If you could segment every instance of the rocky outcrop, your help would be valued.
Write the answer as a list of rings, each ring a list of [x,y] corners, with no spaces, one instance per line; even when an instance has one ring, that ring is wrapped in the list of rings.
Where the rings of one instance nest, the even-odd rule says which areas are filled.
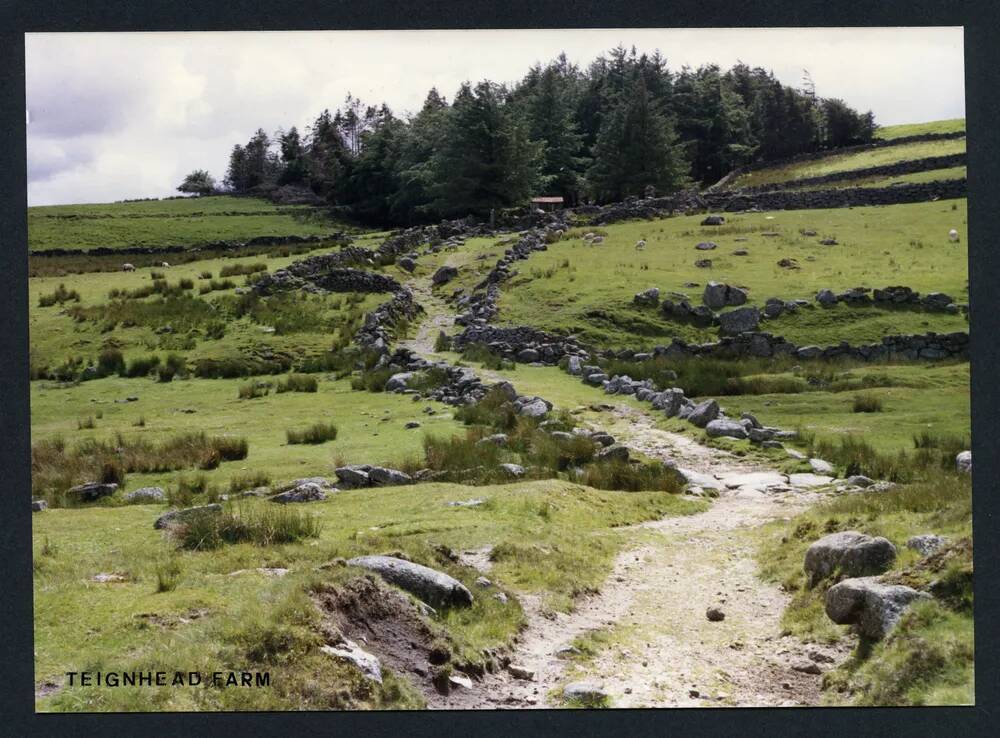
[[[124,496],[125,502],[131,504],[144,504],[157,503],[165,501],[166,497],[164,490],[159,487],[143,487],[128,493]]]
[[[388,582],[406,590],[431,606],[470,606],[474,600],[471,592],[460,582],[449,575],[422,565],[389,556],[363,556],[347,560],[347,564],[367,569],[376,573]]]
[[[493,353],[510,360],[525,361],[518,356],[525,350],[533,351],[537,354],[532,361],[554,366],[563,357],[568,355],[586,358],[589,353],[574,339],[560,336],[527,326],[509,327],[498,327],[482,324],[477,324],[469,326],[452,339],[455,350],[461,351],[471,344],[480,344],[486,347]]]
[[[78,502],[92,502],[102,498],[112,496],[118,488],[118,485],[114,483],[105,483],[90,482],[73,487],[68,490],[67,494]]]
[[[372,350],[383,354],[387,352],[397,329],[402,323],[412,321],[423,312],[423,308],[417,303],[411,291],[406,287],[394,294],[390,300],[381,304],[373,311],[366,314],[363,326],[355,335],[355,343],[365,349]]]
[[[335,472],[338,480],[339,486],[346,489],[407,485],[412,484],[414,480],[407,474],[402,471],[366,464],[350,465],[336,468]]]
[[[326,499],[326,494],[319,484],[307,482],[297,486],[292,489],[277,494],[269,498],[271,502],[282,504],[311,502],[316,501],[321,501]]]

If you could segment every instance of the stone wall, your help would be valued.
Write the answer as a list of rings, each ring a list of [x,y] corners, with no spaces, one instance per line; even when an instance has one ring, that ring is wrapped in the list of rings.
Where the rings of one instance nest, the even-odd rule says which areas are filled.
[[[324,236],[317,235],[307,236],[290,235],[286,236],[263,236],[244,241],[223,240],[184,245],[152,246],[100,247],[89,249],[58,248],[29,251],[31,257],[52,257],[90,255],[96,256],[165,254],[187,252],[214,251],[231,251],[251,247],[270,245],[278,246],[285,245],[332,242],[346,246],[351,238],[341,231]]]

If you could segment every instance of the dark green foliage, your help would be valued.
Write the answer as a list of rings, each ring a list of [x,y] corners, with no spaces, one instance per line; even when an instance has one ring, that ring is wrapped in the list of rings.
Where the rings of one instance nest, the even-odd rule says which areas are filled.
[[[351,383],[352,389],[359,390],[365,390],[371,392],[379,392],[384,391],[386,383],[394,372],[389,369],[379,369],[375,370],[363,370],[359,375],[352,378]]]
[[[331,422],[326,423],[322,422],[318,422],[304,429],[290,429],[286,430],[286,439],[289,444],[320,444],[330,440],[336,440],[338,430],[336,425]]]
[[[81,298],[79,294],[76,290],[67,290],[64,284],[60,284],[53,293],[46,295],[44,294],[39,296],[39,307],[48,307],[70,301],[79,302]]]
[[[155,355],[151,356],[136,358],[129,362],[124,374],[124,376],[131,378],[147,376],[160,364],[160,357]]]
[[[581,483],[600,489],[630,491],[662,491],[672,493],[680,493],[683,489],[683,483],[675,472],[661,464],[653,463],[635,463],[623,461],[610,461],[590,465],[585,468],[583,474],[578,477]]]
[[[102,377],[110,376],[116,374],[125,374],[126,368],[125,360],[121,351],[115,348],[107,348],[99,354],[96,367],[98,375]]]
[[[879,451],[864,439],[853,435],[841,436],[837,442],[811,439],[805,434],[800,434],[807,438],[810,455],[821,457],[845,469],[845,476],[860,474],[873,478],[903,483],[919,480],[931,472],[942,470],[954,473],[956,448],[960,450],[969,447],[958,443],[961,439],[941,439],[942,446],[919,445],[924,440],[919,437],[915,440],[917,448],[914,454],[901,450],[894,454]]]
[[[318,383],[317,378],[303,374],[291,374],[276,384],[276,393],[293,392],[304,392],[313,393],[318,391]]]
[[[858,413],[866,413],[881,412],[883,409],[882,400],[877,396],[869,393],[856,395],[853,399],[853,412]]]
[[[688,176],[699,182],[713,182],[738,165],[871,140],[874,129],[874,116],[855,112],[839,100],[818,98],[810,87],[802,91],[782,85],[771,72],[739,63],[726,73],[713,65],[671,73],[661,53],[643,54],[619,46],[581,70],[562,56],[547,64],[533,66],[521,81],[509,87],[486,80],[461,85],[451,105],[433,88],[419,113],[405,121],[395,117],[386,105],[367,105],[349,95],[342,109],[321,112],[305,136],[293,128],[273,140],[262,130],[232,150],[226,182],[237,193],[267,192],[286,183],[305,187],[362,221],[405,224],[473,213],[488,217],[493,209],[525,205],[533,194],[559,194],[572,206],[586,190],[600,199],[644,194],[648,185],[663,194],[683,184]]]
[[[515,366],[514,362],[503,358],[502,356],[492,351],[489,347],[484,344],[478,343],[471,343],[466,345],[462,355],[463,360],[473,362],[480,363],[484,368],[498,371],[506,369],[511,369]]]

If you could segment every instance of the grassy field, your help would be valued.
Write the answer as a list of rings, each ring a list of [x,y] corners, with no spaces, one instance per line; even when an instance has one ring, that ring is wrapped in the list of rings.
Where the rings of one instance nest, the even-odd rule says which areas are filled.
[[[388,298],[381,294],[345,294],[310,298],[300,303],[282,298],[263,302],[281,306],[280,310],[263,310],[236,319],[226,312],[237,299],[236,289],[245,285],[246,275],[224,276],[224,270],[244,270],[254,265],[263,265],[272,272],[303,256],[277,258],[258,257],[199,260],[165,269],[144,267],[132,272],[104,272],[29,279],[29,326],[32,337],[30,353],[33,367],[54,367],[76,356],[90,362],[108,345],[120,350],[127,361],[156,353],[177,353],[192,362],[203,359],[277,354],[298,359],[327,352],[335,342],[348,340],[365,312]],[[162,308],[152,309],[163,300],[162,295],[126,300],[126,306],[107,313],[107,308],[117,302],[108,296],[114,291],[129,292],[153,286],[153,275],[160,275],[173,287],[185,280],[192,286]],[[80,298],[44,307],[39,304],[44,296],[53,294],[61,287]],[[221,324],[225,334],[208,333],[207,328]],[[82,308],[87,319],[76,320],[72,312]],[[391,266],[385,273],[399,277],[403,271]],[[114,330],[108,324],[116,315],[120,318]],[[156,332],[169,325],[172,332]],[[218,288],[201,295],[201,289]]]
[[[455,663],[482,662],[482,649],[508,644],[523,619],[516,601],[501,605],[472,583],[478,573],[435,557],[433,546],[438,543],[459,550],[493,544],[499,552],[490,576],[500,588],[543,593],[552,608],[566,609],[575,593],[600,584],[624,538],[613,527],[669,514],[684,514],[703,509],[703,503],[682,500],[662,493],[627,493],[598,491],[563,482],[545,481],[475,489],[487,504],[476,508],[448,507],[445,502],[469,498],[469,488],[439,484],[395,488],[373,494],[365,490],[341,492],[307,510],[322,524],[319,537],[308,542],[263,548],[241,543],[215,552],[181,551],[151,526],[160,509],[146,506],[50,511],[34,520],[36,677],[42,683],[77,669],[106,670],[271,670],[272,687],[252,690],[187,688],[137,689],[67,688],[38,702],[38,710],[72,711],[326,709],[333,707],[420,707],[424,698],[411,686],[389,675],[381,689],[366,685],[322,653],[319,617],[306,595],[317,587],[344,581],[353,573],[345,568],[316,572],[313,567],[337,557],[396,550],[457,576],[477,595],[472,609],[444,611],[430,623],[450,645]],[[275,566],[292,570],[282,579],[233,571]],[[174,588],[160,592],[156,581],[166,565],[173,569]],[[102,585],[91,580],[96,573],[119,573],[126,581]]]
[[[420,453],[425,430],[444,434],[461,431],[463,425],[453,420],[449,407],[433,402],[415,403],[401,394],[352,392],[349,380],[334,381],[320,376],[316,393],[300,392],[274,393],[251,399],[238,399],[238,390],[247,379],[186,379],[163,384],[152,379],[124,379],[116,377],[96,380],[61,389],[44,382],[32,382],[32,441],[60,438],[73,445],[87,439],[140,438],[156,442],[191,431],[247,438],[250,450],[246,460],[222,463],[218,469],[202,472],[209,483],[224,489],[232,477],[258,471],[267,472],[275,483],[308,476],[330,476],[336,459],[346,463],[396,463]],[[318,421],[333,422],[339,427],[336,440],[317,445],[287,445],[285,430],[304,427]],[[193,470],[155,474],[129,474],[126,486],[128,490],[151,485],[174,487],[179,476],[193,476]],[[95,428],[78,429],[79,421],[94,418]],[[422,429],[404,429],[406,422],[420,421]],[[427,405],[435,409],[434,416],[422,412]],[[124,402],[130,395],[138,400]]]
[[[828,183],[824,185],[804,185],[790,189],[805,190],[840,189],[859,187],[886,187],[898,184],[909,184],[967,179],[967,166],[960,166],[950,168],[936,169],[902,175],[890,176],[862,177]]]
[[[762,306],[768,297],[813,299],[818,290],[826,287],[838,292],[856,286],[879,287],[902,284],[923,292],[944,291],[959,301],[967,301],[966,200],[957,200],[884,207],[740,214],[728,215],[725,227],[700,227],[701,216],[677,217],[664,220],[618,224],[601,229],[608,234],[601,246],[590,246],[580,239],[566,239],[518,264],[519,274],[503,286],[499,321],[571,333],[602,346],[649,347],[678,335],[691,340],[713,340],[715,331],[664,319],[658,310],[632,305],[633,294],[655,285],[664,297],[673,292],[687,295],[697,305],[707,280],[749,287],[749,303]],[[945,332],[968,329],[963,317],[912,311],[891,311],[878,308],[851,308],[840,305],[834,309],[808,308],[766,324],[765,329],[801,344],[874,341],[887,333]],[[718,249],[698,252],[694,247],[699,241],[714,241]],[[800,269],[784,269],[776,263],[783,258],[795,259]],[[955,227],[961,235],[960,243],[950,243],[947,232]],[[694,267],[695,260],[711,258],[710,269]],[[819,245],[820,238],[836,237],[837,246]],[[633,249],[639,237],[648,241],[643,253]],[[732,255],[736,249],[747,249],[746,256]],[[802,230],[814,230],[817,236],[802,236]]]
[[[244,241],[257,236],[322,235],[345,227],[326,218],[320,210],[307,206],[279,206],[262,199],[215,196],[211,197],[109,204],[44,206],[28,208],[29,250],[37,251],[60,248],[72,249],[117,248],[130,246],[159,247],[173,245],[193,245],[220,240]]]
[[[765,168],[743,174],[731,183],[731,188],[753,187],[788,182],[793,180],[892,164],[905,161],[966,152],[966,142],[964,138],[951,140],[919,142],[888,146],[844,154],[834,154],[818,159]]]
[[[965,131],[965,118],[956,118],[923,123],[903,124],[878,128],[876,132],[876,138],[890,140],[898,138],[931,133],[949,133],[961,131]]]

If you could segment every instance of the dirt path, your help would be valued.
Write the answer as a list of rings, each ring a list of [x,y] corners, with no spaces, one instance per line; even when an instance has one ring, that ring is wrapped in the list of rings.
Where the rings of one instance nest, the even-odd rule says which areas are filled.
[[[431,708],[464,709],[552,707],[561,705],[560,688],[570,681],[586,681],[600,686],[614,707],[636,707],[817,705],[820,700],[821,672],[847,657],[848,646],[830,647],[808,646],[781,634],[780,619],[789,597],[779,587],[760,580],[754,555],[758,528],[770,522],[791,517],[820,499],[819,493],[791,487],[776,473],[682,435],[657,429],[650,414],[621,404],[601,417],[602,426],[622,442],[652,458],[668,460],[717,481],[723,489],[705,513],[653,521],[623,529],[631,542],[620,554],[599,593],[579,600],[572,614],[546,612],[537,596],[526,593],[518,595],[528,619],[511,655],[511,663],[532,672],[531,679],[515,678],[510,671],[501,671],[432,701]],[[429,314],[413,340],[402,343],[420,354],[431,353],[437,332],[453,325],[445,303],[430,292],[429,285],[413,285]],[[599,644],[590,659],[567,652],[574,640],[591,633]],[[466,563],[488,571],[488,559],[479,552],[469,552]],[[725,619],[713,622],[705,616],[709,606],[723,610]],[[503,372],[482,372],[483,379],[500,380]]]

